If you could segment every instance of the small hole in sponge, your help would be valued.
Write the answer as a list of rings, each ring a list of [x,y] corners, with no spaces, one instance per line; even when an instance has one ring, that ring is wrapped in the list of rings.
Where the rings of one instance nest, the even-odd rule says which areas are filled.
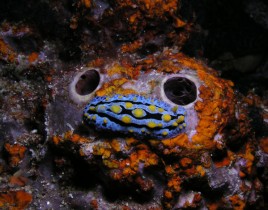
[[[183,77],[172,77],[165,82],[164,87],[164,91],[167,98],[174,103],[180,105],[186,105],[191,103],[196,100],[197,96],[197,88],[195,84],[195,83],[188,79]]]
[[[89,70],[83,73],[80,77],[78,81],[75,86],[76,92],[80,95],[87,95],[93,92],[98,86],[100,82],[100,76],[98,71],[93,69],[94,70]]]

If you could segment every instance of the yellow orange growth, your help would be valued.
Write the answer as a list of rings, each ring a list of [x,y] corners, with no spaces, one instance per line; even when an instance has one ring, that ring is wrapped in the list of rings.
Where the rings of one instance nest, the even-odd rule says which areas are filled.
[[[0,53],[1,59],[4,59],[8,61],[9,62],[14,62],[17,56],[17,54],[5,43],[3,39],[0,38]]]
[[[228,166],[230,163],[231,162],[229,157],[227,157],[229,156],[225,157],[220,161],[216,161],[215,164],[216,167],[219,168],[226,166]]]
[[[254,160],[255,158],[253,154],[254,150],[253,151],[253,147],[250,143],[249,141],[246,145],[245,152],[244,151],[241,155],[240,153],[241,158],[242,156],[245,160],[246,158],[246,167],[244,172],[248,173],[246,174],[251,174]]]
[[[192,139],[194,144],[201,145],[205,148],[211,148],[215,146],[214,138],[215,134],[223,129],[231,118],[231,116],[234,116],[234,93],[232,88],[232,84],[228,81],[217,78],[207,72],[201,70],[197,72],[201,80],[205,82],[206,87],[204,85],[199,88],[200,93],[199,97],[202,98],[202,102],[198,101],[195,106],[199,119],[199,123],[196,129],[197,133]]]
[[[80,144],[89,142],[89,139],[88,139],[77,134],[73,134],[72,131],[69,131],[65,133],[64,136],[64,140],[68,140],[73,142],[74,143],[78,143]]]
[[[88,139],[77,134],[73,134],[73,132],[71,131],[67,131],[68,132],[64,133],[64,136],[63,137],[59,136],[56,135],[52,137],[52,140],[53,144],[58,145],[60,145],[66,142],[71,141],[72,143],[79,144],[90,142],[90,139]]]
[[[111,178],[115,180],[119,180],[123,178],[128,178],[126,177],[132,176],[138,173],[140,168],[142,162],[143,167],[148,167],[153,166],[158,164],[158,159],[157,155],[151,152],[148,147],[144,144],[140,144],[136,147],[136,151],[131,153],[128,158],[124,159],[110,159],[110,156],[104,155],[110,153],[111,155],[111,147],[110,147],[105,144],[101,144],[101,145],[96,146],[92,149],[94,149],[94,154],[97,155],[101,155],[103,160],[103,164],[110,170],[112,170],[110,173]],[[118,144],[120,143],[115,139],[109,144],[118,151],[120,151],[120,147]],[[117,169],[117,171],[113,171],[113,169]],[[131,139],[128,140],[131,141]]]
[[[96,199],[92,199],[90,202],[90,206],[93,210],[97,210],[98,208],[98,201]]]
[[[188,135],[187,137],[187,135],[183,133],[183,134],[178,135],[178,136],[171,139],[166,139],[161,141],[163,145],[167,148],[170,148],[171,149],[177,146],[180,146],[185,148],[189,147]]]
[[[202,177],[206,174],[205,170],[202,166],[198,165],[196,168],[196,170],[200,175]]]
[[[171,192],[167,190],[165,190],[164,193],[165,198],[168,199],[172,199],[173,197],[172,192]]]
[[[110,96],[116,93],[117,94],[123,95],[134,94],[136,93],[136,91],[132,89],[126,89],[122,88],[123,84],[124,84],[129,81],[125,78],[120,78],[122,79],[116,79],[110,82],[103,84],[103,85],[97,92],[96,90],[96,95],[99,96]]]
[[[92,0],[80,0],[79,4],[83,5],[85,8],[89,9],[90,8],[92,4]]]
[[[265,137],[261,139],[260,142],[260,148],[261,148],[263,152],[268,153],[268,137]]]
[[[114,139],[113,139],[110,144],[113,149],[117,152],[120,152],[121,150],[120,142],[118,140]]]
[[[190,158],[184,157],[186,158],[182,158],[180,161],[180,165],[184,168],[186,168],[192,165],[192,160]]]
[[[179,18],[175,17],[174,19],[175,27],[177,28],[181,28],[185,26],[186,26],[187,23]]]
[[[11,185],[20,186],[25,186],[28,181],[28,179],[24,177],[20,176],[12,176],[9,181]]]
[[[175,12],[178,8],[179,3],[178,0],[157,0],[153,1],[149,0],[140,0],[138,1],[139,7],[140,8],[145,12],[151,17],[157,17],[162,16],[165,12],[169,12],[170,13]]]
[[[5,146],[6,151],[9,153],[11,167],[12,165],[13,167],[18,165],[20,161],[24,158],[24,155],[26,151],[26,147],[21,145],[17,144],[12,145],[8,143],[6,143]]]
[[[53,135],[52,140],[55,145],[57,145],[61,142],[59,141],[62,141],[62,138],[59,136],[54,136]]]
[[[32,199],[32,195],[24,191],[20,190],[21,191],[9,191],[5,193],[0,193],[0,208],[3,209],[21,210],[26,209],[29,204],[31,203]]]
[[[130,15],[126,17],[127,20],[131,26],[131,30],[135,31],[137,30],[137,26],[139,22],[143,17],[144,16],[152,18],[163,18],[165,15],[167,13],[172,15],[173,14],[178,10],[179,6],[179,1],[177,0],[157,0],[153,1],[149,0],[142,0],[134,1],[130,0],[126,1],[116,0],[118,7],[124,9],[125,7],[130,8],[138,8],[135,13],[131,13]]]
[[[180,192],[181,190],[181,182],[182,182],[180,178],[177,176],[176,176],[172,177],[172,178],[168,180],[168,184],[167,185],[170,190],[176,192]]]
[[[38,53],[35,52],[31,53],[28,57],[28,61],[31,63],[35,62],[38,58],[39,57]]]
[[[139,75],[141,67],[134,67],[130,64],[129,64],[127,60],[124,60],[120,63],[122,64],[116,63],[115,63],[108,69],[107,70],[107,74],[110,76],[117,75],[115,74],[122,75],[124,77],[126,77],[134,79]]]
[[[142,40],[136,40],[132,42],[127,44],[123,44],[121,48],[121,50],[123,53],[128,52],[134,52],[139,48],[142,46],[143,42]],[[133,20],[129,20],[132,22],[133,22]],[[132,18],[134,17],[136,16],[132,16]]]
[[[243,210],[245,207],[245,202],[238,196],[240,195],[234,195],[229,198],[229,199],[232,204],[234,210]]]

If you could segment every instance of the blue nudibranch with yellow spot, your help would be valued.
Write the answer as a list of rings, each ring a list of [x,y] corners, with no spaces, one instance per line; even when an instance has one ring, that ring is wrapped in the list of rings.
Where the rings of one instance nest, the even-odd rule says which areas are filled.
[[[158,139],[169,138],[178,135],[186,127],[185,118],[185,109],[182,107],[170,105],[162,101],[145,97],[140,95],[115,95],[111,97],[95,97],[85,108],[83,114],[84,121],[90,125],[95,125],[97,130],[105,130],[127,134],[131,133],[137,137],[142,137],[146,136],[149,138],[154,138]]]

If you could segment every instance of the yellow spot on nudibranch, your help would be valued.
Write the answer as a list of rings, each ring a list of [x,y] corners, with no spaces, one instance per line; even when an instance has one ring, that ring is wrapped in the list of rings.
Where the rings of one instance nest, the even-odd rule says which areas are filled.
[[[91,111],[95,111],[95,107],[94,106],[90,106],[89,109]]]
[[[100,110],[105,110],[105,106],[103,105],[99,105],[99,107],[98,105],[96,109],[99,111]]]
[[[179,124],[184,121],[184,116],[182,115],[178,117],[177,122]]]
[[[121,95],[117,98],[122,99],[124,97]]]
[[[111,99],[108,97],[104,100],[109,101]]]
[[[171,116],[169,114],[165,114],[162,116],[162,120],[166,121],[164,122],[169,122],[171,120]]]
[[[135,132],[131,129],[127,130],[131,133]]]
[[[173,122],[172,126],[177,127],[178,125],[178,123],[177,122]]]
[[[162,108],[158,108],[158,112],[162,113],[163,111],[164,113],[164,109]]]
[[[183,127],[186,127],[186,123],[183,123]]]
[[[95,115],[93,115],[92,117],[92,121],[93,119],[95,121],[97,116]]]
[[[110,109],[111,109],[111,111],[117,114],[121,112],[122,110],[122,108],[118,105],[112,105]]]
[[[106,118],[105,119],[104,117],[103,121],[106,125],[108,121]]]
[[[144,110],[139,108],[138,108],[134,110],[133,109],[132,114],[137,118],[141,118],[145,116],[146,114]]]
[[[164,124],[160,123],[159,122],[158,127],[162,127],[163,125]]]
[[[174,106],[172,109],[172,110],[175,114],[178,109],[178,106]]]
[[[134,105],[130,102],[126,102],[125,104],[125,108],[128,109],[132,108],[133,106]]]
[[[131,123],[132,120],[131,119],[128,115],[125,115],[121,118],[122,122],[123,122],[127,124]]]
[[[155,112],[156,110],[156,106],[152,105],[148,106],[148,108],[151,112]]]
[[[165,136],[169,133],[167,131],[163,131],[162,134],[164,136]]]
[[[148,127],[151,128],[155,128],[157,125],[155,122],[151,121],[150,120],[147,124]]]

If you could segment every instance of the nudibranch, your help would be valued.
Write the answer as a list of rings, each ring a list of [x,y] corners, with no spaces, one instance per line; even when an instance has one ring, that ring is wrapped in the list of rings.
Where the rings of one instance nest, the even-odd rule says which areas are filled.
[[[119,132],[127,134],[131,133],[138,137],[143,137],[148,136],[152,138],[160,139],[176,136],[186,127],[185,118],[185,109],[177,106],[172,107],[172,106],[164,102],[154,99],[148,98],[138,95],[129,95],[125,96],[121,95],[114,95],[111,97],[96,97],[87,105],[84,111],[84,120],[89,124],[95,125],[98,130],[106,130],[114,132]]]

